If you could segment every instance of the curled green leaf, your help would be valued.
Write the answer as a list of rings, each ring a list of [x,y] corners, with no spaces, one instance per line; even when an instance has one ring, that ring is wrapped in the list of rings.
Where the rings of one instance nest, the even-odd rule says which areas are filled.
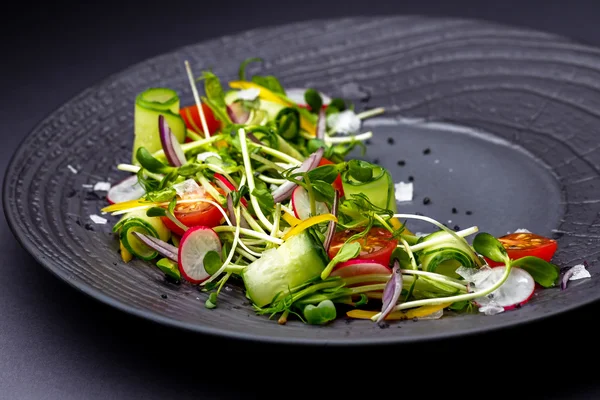
[[[496,262],[505,262],[509,260],[506,250],[500,241],[496,238],[490,234],[485,232],[481,232],[476,235],[473,241],[473,247],[475,251],[484,256]]]
[[[336,309],[334,303],[328,299],[321,302],[316,306],[310,304],[305,307],[303,312],[305,320],[308,324],[315,325],[322,325],[327,323],[335,319],[337,314]]]

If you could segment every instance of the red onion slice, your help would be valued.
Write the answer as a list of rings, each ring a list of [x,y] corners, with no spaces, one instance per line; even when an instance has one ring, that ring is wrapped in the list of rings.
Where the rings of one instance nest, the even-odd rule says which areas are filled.
[[[166,157],[168,161],[171,165],[175,167],[179,167],[183,165],[187,162],[185,155],[181,146],[172,132],[167,123],[163,115],[159,115],[159,130],[161,143]]]
[[[322,108],[319,112],[317,121],[316,132],[316,138],[319,139],[323,140],[325,138],[326,126],[326,118],[325,109]]]
[[[235,102],[227,106],[227,112],[229,116],[233,123],[239,124],[243,124],[247,122],[250,116],[250,112],[239,102]]]
[[[175,262],[178,262],[178,248],[161,240],[157,238],[134,231],[132,234],[149,247],[153,249],[165,257]]]
[[[336,229],[337,223],[333,220],[329,222],[329,223],[324,242],[324,247],[326,252],[328,252],[332,240]],[[335,189],[334,201],[333,199],[332,209],[331,213],[337,217],[338,208],[339,204],[339,191]]]
[[[381,313],[376,322],[378,323],[384,320],[393,310],[399,298],[402,291],[402,286],[403,282],[402,275],[400,271],[400,267],[398,259],[395,259],[391,277],[385,286],[382,298],[382,309]]]
[[[318,166],[323,156],[324,152],[324,148],[321,147],[309,156],[298,168],[294,170],[294,173],[298,173],[310,171]],[[273,198],[276,203],[279,203],[289,198],[297,185],[295,182],[287,181],[272,192]],[[299,177],[300,181],[303,177]]]

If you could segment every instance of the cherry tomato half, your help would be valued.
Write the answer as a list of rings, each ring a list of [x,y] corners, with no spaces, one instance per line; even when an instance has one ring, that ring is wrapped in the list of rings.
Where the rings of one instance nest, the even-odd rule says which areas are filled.
[[[182,118],[183,118],[187,128],[197,133],[202,134],[203,132],[202,126],[202,122],[196,105],[192,105],[180,109],[180,114]],[[206,121],[209,132],[211,135],[219,129],[221,125],[220,121],[216,119],[212,111],[208,105],[202,103],[201,105]]]
[[[392,235],[388,230],[378,227],[373,227],[365,237],[357,241],[361,246],[361,250],[359,254],[355,259],[366,260],[371,260],[385,266],[389,266],[391,255],[398,245],[398,240],[394,239]],[[349,229],[336,232],[333,237],[328,253],[330,259],[336,255],[342,246],[349,238],[357,233],[361,232],[360,228],[356,229]]]
[[[224,218],[220,210],[212,204],[199,201],[192,203],[181,203],[176,206],[174,212],[174,216],[184,225],[188,227],[199,226],[214,227],[219,225],[223,222]],[[182,236],[185,232],[167,217],[161,217],[161,219],[167,228],[177,235]],[[207,199],[214,201],[214,199],[207,195]],[[223,190],[216,189],[220,192]]]
[[[337,177],[332,184],[333,188],[338,190],[340,195],[340,197],[344,195],[342,179],[340,174],[339,173]],[[318,166],[320,166],[334,164],[333,162],[327,159],[323,158],[322,158]]]
[[[557,249],[557,243],[555,240],[531,233],[525,233],[512,233],[498,238],[505,248],[509,257],[512,259],[518,259],[527,256],[534,256],[542,259],[548,262],[552,259]],[[495,262],[486,258],[486,260],[490,266],[497,266],[504,265],[504,263]]]

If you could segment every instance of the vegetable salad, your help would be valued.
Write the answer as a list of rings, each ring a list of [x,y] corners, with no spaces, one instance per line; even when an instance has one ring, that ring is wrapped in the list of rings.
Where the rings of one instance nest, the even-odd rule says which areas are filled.
[[[167,87],[149,87],[136,97],[134,107],[134,138],[131,159],[117,166],[132,175],[110,189],[103,212],[120,217],[113,227],[124,263],[136,258],[148,262],[148,268],[158,268],[169,281],[192,285],[207,293],[206,308],[218,308],[218,297],[226,282],[240,284],[257,314],[277,319],[282,325],[291,318],[310,324],[327,324],[343,315],[375,322],[420,318],[440,318],[445,310],[494,314],[524,305],[538,288],[551,288],[559,282],[561,270],[551,262],[557,242],[528,232],[497,238],[474,227],[456,231],[427,216],[397,213],[393,179],[389,171],[378,165],[348,156],[356,149],[366,151],[364,143],[374,133],[361,131],[363,120],[385,112],[382,107],[357,114],[352,103],[311,88],[284,88],[275,76],[247,76],[246,65],[263,60],[253,58],[241,62],[238,79],[224,85],[216,74],[208,70],[195,77],[188,62],[186,67],[195,103],[182,105],[177,92]],[[435,232],[419,236],[409,230],[411,220],[429,221]]]

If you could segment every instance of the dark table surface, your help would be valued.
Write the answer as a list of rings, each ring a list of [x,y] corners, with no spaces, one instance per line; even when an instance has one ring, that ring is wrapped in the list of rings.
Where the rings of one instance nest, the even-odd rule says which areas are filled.
[[[5,223],[0,224],[0,244],[4,279],[0,285],[0,399],[120,399],[261,397],[303,390],[314,395],[314,380],[353,390],[360,386],[376,388],[379,381],[389,380],[397,393],[412,388],[427,390],[446,387],[455,394],[468,390],[467,381],[511,390],[517,383],[532,383],[539,398],[600,398],[600,382],[585,384],[578,378],[578,361],[599,358],[598,346],[594,346],[600,329],[592,327],[600,308],[596,303],[565,315],[513,329],[462,339],[409,347],[351,349],[303,349],[230,342],[182,332],[131,317],[88,298],[55,278],[20,247]],[[561,34],[582,42],[600,46],[600,6],[590,1],[548,1],[544,2],[502,1],[355,1],[331,2],[306,0],[295,4],[268,0],[255,2],[162,2],[158,5],[130,3],[62,4],[47,3],[40,5],[23,2],[3,17],[2,96],[0,110],[1,132],[0,169],[3,173],[13,151],[35,124],[64,102],[98,80],[129,65],[180,46],[231,33],[262,26],[318,18],[361,15],[416,14],[477,18]],[[335,372],[344,372],[337,382],[328,377]],[[410,384],[420,379],[429,382],[428,386]]]

